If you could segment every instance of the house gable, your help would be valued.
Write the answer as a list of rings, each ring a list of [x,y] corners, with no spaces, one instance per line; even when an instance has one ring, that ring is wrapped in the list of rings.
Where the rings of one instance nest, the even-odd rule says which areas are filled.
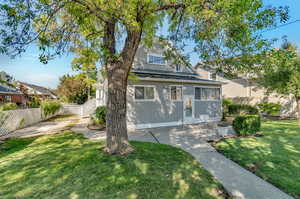
[[[192,67],[189,66],[185,64],[175,64],[175,59],[170,58],[166,59],[165,56],[168,46],[163,45],[163,44],[158,42],[154,42],[151,48],[149,48],[142,44],[139,47],[136,54],[133,65],[133,70],[155,71],[160,72],[158,71],[165,72],[186,73],[195,74],[195,72]],[[157,62],[153,64],[153,60],[157,60]],[[177,55],[180,56],[182,55]]]

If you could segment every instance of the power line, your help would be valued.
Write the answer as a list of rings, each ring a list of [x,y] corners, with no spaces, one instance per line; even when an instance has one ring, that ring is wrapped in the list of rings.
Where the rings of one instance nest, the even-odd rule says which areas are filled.
[[[266,30],[261,32],[262,33],[268,32],[282,27],[293,24],[299,22],[300,22],[300,19],[297,19],[297,20],[284,24],[281,25],[271,29]]]

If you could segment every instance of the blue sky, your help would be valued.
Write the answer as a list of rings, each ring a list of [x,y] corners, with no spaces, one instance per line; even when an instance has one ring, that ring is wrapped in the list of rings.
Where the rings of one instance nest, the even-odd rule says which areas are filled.
[[[71,70],[70,64],[72,59],[72,55],[66,55],[51,61],[46,65],[39,62],[38,57],[38,51],[36,47],[32,44],[22,56],[14,59],[11,59],[5,56],[0,56],[0,71],[5,71],[13,76],[17,80],[23,81],[43,86],[50,88],[54,88],[58,85],[59,77],[65,74],[74,74],[75,72]],[[283,36],[287,36],[288,40],[296,44],[300,47],[300,22],[280,28],[264,33],[267,38],[282,38]],[[290,21],[300,19],[300,0],[264,0],[265,3],[269,5],[276,5],[274,6],[286,5],[290,7]],[[199,61],[198,57],[195,55],[191,55],[191,60],[190,60],[193,65]],[[279,46],[280,42],[275,45]]]

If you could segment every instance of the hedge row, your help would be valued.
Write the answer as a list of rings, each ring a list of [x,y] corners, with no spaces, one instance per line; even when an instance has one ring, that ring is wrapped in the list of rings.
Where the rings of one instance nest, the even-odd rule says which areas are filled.
[[[239,104],[231,104],[229,105],[228,106],[228,114],[231,115],[249,114],[258,114],[259,112],[259,110],[255,107],[249,105]]]

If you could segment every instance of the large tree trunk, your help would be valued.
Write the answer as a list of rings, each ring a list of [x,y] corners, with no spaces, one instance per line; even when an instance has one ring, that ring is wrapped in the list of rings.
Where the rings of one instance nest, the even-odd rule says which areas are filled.
[[[104,40],[104,45],[109,52],[105,60],[105,69],[107,73],[108,86],[107,101],[107,110],[106,123],[107,133],[106,146],[105,151],[111,154],[118,154],[122,155],[130,153],[133,149],[128,142],[126,109],[127,105],[126,95],[127,93],[127,83],[128,75],[130,71],[139,43],[140,43],[142,30],[141,28],[131,27],[126,27],[127,32],[127,36],[124,47],[119,56],[115,55],[116,51],[115,32],[116,21],[112,20],[112,22],[107,22],[106,24]]]
[[[127,84],[127,77],[125,78],[126,75],[122,74],[126,71],[118,70],[108,74],[108,81],[107,116],[106,124],[107,130],[106,151],[110,154],[122,154],[120,155],[126,154],[132,151],[134,149],[130,145],[128,141],[126,117],[126,108],[127,100],[126,102]]]

